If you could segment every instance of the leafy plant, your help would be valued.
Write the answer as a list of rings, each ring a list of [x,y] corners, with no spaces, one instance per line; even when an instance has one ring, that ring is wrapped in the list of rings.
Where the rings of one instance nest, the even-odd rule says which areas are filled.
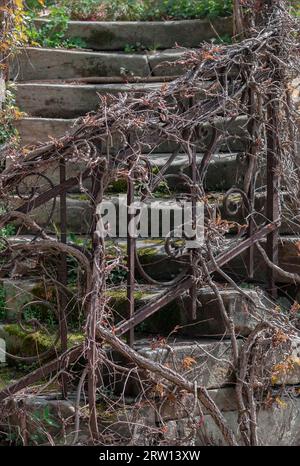
[[[106,7],[105,2],[97,0],[64,0],[59,2],[59,4],[66,8],[69,12],[70,16],[75,20],[89,20],[100,21],[105,19],[106,13]]]
[[[5,95],[5,99],[3,107],[0,111],[0,146],[5,144],[9,142],[11,143],[17,140],[18,133],[14,127],[14,121],[22,117],[23,113],[16,107],[15,101],[14,86],[13,84],[9,84],[6,89]]]
[[[64,15],[68,15],[70,19],[77,20],[104,21],[125,20],[131,21],[138,20],[142,21],[172,19],[186,19],[210,17],[223,17],[232,14],[232,0],[131,0],[66,0],[48,1],[30,0],[29,4],[33,10],[41,11],[41,3],[51,7],[47,10],[50,18],[59,11]]]
[[[36,17],[35,11],[28,12],[25,21],[27,25],[26,30],[29,45],[53,48],[63,47],[64,48],[85,48],[86,44],[84,40],[78,37],[78,38],[67,39],[66,34],[70,17],[68,11],[65,7],[59,7],[53,6],[49,11],[48,22],[40,26],[37,25],[34,21],[35,15]]]
[[[111,272],[108,278],[108,282],[111,284],[116,285],[118,285],[124,282],[127,276],[127,272],[125,268],[126,267],[115,267]]]
[[[30,322],[33,319],[35,319],[42,323],[44,323],[49,329],[54,328],[57,324],[57,319],[55,315],[51,309],[43,307],[41,304],[40,306],[36,305],[36,306],[32,305],[25,308],[23,315],[24,323]]]
[[[120,20],[135,21],[146,21],[170,19],[174,20],[224,16],[232,14],[232,0],[160,0],[45,0],[27,0],[26,5],[26,10],[22,28],[22,35],[30,45],[54,48],[86,48],[85,40],[79,38],[66,39],[66,34],[69,20],[110,21]],[[125,45],[125,52],[129,53],[144,50],[143,44]],[[35,20],[36,16],[42,16],[48,19],[47,23],[38,26]]]

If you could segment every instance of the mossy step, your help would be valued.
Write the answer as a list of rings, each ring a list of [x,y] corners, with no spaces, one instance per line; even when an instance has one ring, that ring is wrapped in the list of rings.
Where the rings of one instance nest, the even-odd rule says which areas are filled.
[[[0,365],[0,390],[4,389],[6,386],[14,383],[20,378],[24,376],[28,373],[27,369],[22,370],[12,366],[2,365]]]
[[[52,331],[45,328],[44,329],[35,331],[34,326],[23,324],[23,329],[18,323],[8,323],[0,325],[0,337],[6,342],[6,350],[8,354],[7,361],[14,361],[14,359],[9,357],[9,354],[19,357],[32,357],[41,356],[49,352],[53,349],[53,351],[59,351],[60,347],[60,343],[57,339],[54,329]],[[85,336],[81,333],[68,332],[68,348],[83,342]]]
[[[80,38],[84,40],[86,47],[96,50],[123,50],[127,46],[135,46],[139,44],[147,49],[165,49],[174,47],[177,44],[183,47],[197,47],[201,42],[210,40],[218,36],[222,36],[232,34],[232,18],[218,18],[214,19],[173,21],[152,21],[154,22],[128,21],[100,22],[92,21],[70,21],[65,36],[67,38]],[[36,19],[36,25],[40,27],[48,23],[48,19]]]
[[[188,293],[163,308],[136,328],[137,333],[159,333],[165,335],[177,328],[176,333],[192,337],[211,336],[215,338],[226,336],[226,330],[215,294],[209,288],[198,288],[197,293],[197,303],[196,316],[192,317],[190,297]],[[23,320],[35,317],[44,322],[45,326],[49,326],[49,321],[54,320],[51,328],[54,328],[56,318],[53,310],[56,306],[56,300],[51,298],[52,289],[50,284],[46,287],[39,279],[35,281],[26,279],[2,279],[1,284],[4,291],[5,300],[3,307],[6,312],[6,320],[15,321],[19,319],[21,307],[27,303],[32,307],[30,303],[35,302],[30,315],[24,313]],[[275,309],[276,303],[271,302],[259,288],[243,289],[244,296],[231,288],[219,285],[219,289],[225,306],[229,314],[233,318],[237,334],[245,336],[252,331],[260,317],[266,317],[269,309]],[[107,297],[107,311],[115,325],[128,316],[128,302],[125,284],[117,285],[108,284]],[[166,289],[162,286],[153,286],[137,284],[134,293],[136,311],[150,301],[158,298]],[[43,300],[53,301],[53,309],[45,311]],[[13,323],[11,331],[13,335],[20,335]],[[54,339],[45,336],[45,347]],[[28,336],[29,342],[33,342],[26,332],[20,330],[23,337]],[[41,335],[39,331],[37,338]]]

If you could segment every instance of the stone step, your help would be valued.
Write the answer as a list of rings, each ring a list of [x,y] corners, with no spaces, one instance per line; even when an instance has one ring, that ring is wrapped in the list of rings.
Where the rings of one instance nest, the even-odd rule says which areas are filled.
[[[175,66],[170,64],[182,57],[185,51],[177,49],[172,49],[160,52],[127,54],[123,52],[96,52],[81,50],[53,49],[29,47],[24,50],[20,50],[16,56],[10,67],[10,79],[19,81],[58,80],[95,77],[102,77],[106,78],[113,77],[122,77],[126,82],[126,77],[137,76],[137,77],[162,76],[177,76],[183,72],[183,66],[179,64]]]
[[[174,332],[182,337],[197,338],[207,337],[214,338],[230,338],[224,324],[216,296],[209,287],[198,287],[197,292],[197,306],[195,319],[191,313],[190,295],[186,293],[166,306],[150,317],[136,328],[137,335],[147,333],[151,335],[167,335]],[[267,318],[269,310],[277,306],[266,295],[262,290],[257,287],[252,289],[244,289],[244,297],[236,290],[230,287],[219,284],[218,286],[225,308],[233,320],[237,336],[248,336],[262,318]],[[127,316],[127,301],[125,288],[121,286],[108,290],[107,294],[110,298],[109,305],[113,310],[116,322]],[[159,297],[166,288],[154,286],[137,284],[135,293],[136,309]],[[139,247],[138,252],[142,256],[143,251]]]
[[[111,445],[111,438],[119,439],[119,445],[143,446],[191,446],[191,437],[193,441],[193,446],[221,446],[226,444],[222,435],[205,407],[201,407],[202,412],[195,406],[194,397],[181,392],[180,397],[162,397],[162,399],[149,399],[137,404],[131,397],[125,397],[123,406],[119,409],[116,405],[112,415],[111,408],[98,407],[97,413],[98,427],[102,435],[103,445]],[[45,425],[39,425],[40,431],[44,427],[51,436],[51,444],[60,445],[72,445],[74,438],[74,423],[76,408],[76,391],[69,392],[67,400],[63,399],[58,389],[37,395],[35,390],[18,396],[14,403],[14,414],[9,416],[9,431],[7,426],[1,426],[3,433],[14,431],[21,432],[23,427],[21,417],[16,413],[26,411],[26,427],[28,442],[34,444],[39,443],[36,439],[37,426],[36,419],[44,419],[46,409],[52,425],[45,421]],[[279,394],[274,390],[268,399],[268,405],[264,404],[265,400],[257,400],[257,432],[260,446],[300,446],[300,435],[298,419],[300,414],[300,400],[296,393]],[[208,390],[208,394],[221,411],[229,426],[235,434],[240,445],[244,443],[238,430],[239,420],[235,390],[231,386],[217,389]],[[88,419],[82,416],[80,423],[78,437],[78,445],[89,444],[90,434]],[[188,415],[192,412],[196,413],[193,419],[198,425],[196,433]],[[50,444],[50,440],[45,437],[40,441],[43,445]],[[80,401],[80,406],[84,412],[85,401],[83,397]],[[157,426],[159,418],[160,430]],[[107,455],[103,453],[104,461]]]
[[[231,208],[234,208],[232,212],[227,212],[223,204],[224,196],[224,192],[211,192],[207,194],[207,201],[204,205],[204,214],[205,218],[210,218],[220,216],[221,219],[231,222],[232,226],[228,233],[236,231],[236,223],[242,225],[246,223],[247,212],[243,208],[239,194],[233,195],[230,199]],[[152,215],[159,211],[163,212],[167,215],[175,209],[181,208],[183,202],[190,202],[190,197],[185,194],[166,191],[166,187],[162,187],[163,193],[158,191],[156,196],[146,201],[144,204],[143,214],[148,217],[148,222],[140,233],[140,238],[154,238],[151,227]],[[75,234],[88,234],[92,218],[92,214],[93,210],[90,202],[86,194],[75,194],[69,193],[67,199],[67,226],[68,232]],[[41,227],[45,228],[50,233],[60,229],[60,196],[31,211],[30,215]],[[109,209],[108,214],[115,214],[115,218],[110,217],[110,223],[114,222],[117,236],[121,238],[125,236],[118,232],[121,226],[119,213],[122,215],[126,209],[126,194],[124,193],[126,186],[124,183],[123,189],[123,193],[115,194],[108,194],[103,198],[101,214],[105,215],[105,209]],[[279,230],[282,235],[286,235],[295,234],[300,232],[300,226],[292,224],[284,220]],[[263,193],[255,197],[255,207],[257,212],[261,212],[265,209],[266,197]],[[19,208],[24,202],[22,198],[15,196],[10,198],[10,208],[13,209]],[[258,225],[264,224],[265,219],[261,214],[257,214],[254,218]],[[31,185],[27,178],[26,185],[26,190],[22,185],[21,195],[27,195]],[[288,207],[283,206],[283,214],[289,212]],[[33,175],[33,183],[37,184],[36,177]],[[123,219],[122,228],[126,228],[123,217],[120,217]],[[118,183],[115,190],[120,191]],[[41,180],[45,185],[45,180]],[[139,201],[138,197],[134,201]],[[113,205],[114,211],[111,210]]]
[[[298,420],[300,413],[300,400],[297,394],[287,394],[275,393],[270,398],[270,402],[267,406],[264,401],[258,402],[257,419],[257,435],[260,446],[285,446],[287,447],[300,445],[300,432]],[[195,420],[200,426],[195,433],[185,413],[185,418],[183,417],[166,423],[163,445],[190,445],[190,443],[185,443],[185,439],[193,437],[195,446],[226,446],[224,439],[211,416],[207,414],[197,416]],[[239,445],[244,445],[242,437],[238,428],[240,419],[238,409],[222,410],[222,404],[220,404],[223,415],[228,424],[235,434],[238,441]],[[150,426],[149,431],[145,436],[140,436],[137,445],[145,445],[147,440],[151,442]],[[225,394],[236,400],[234,392]],[[224,388],[217,390],[218,395],[225,390]]]
[[[210,338],[196,338],[192,339],[180,337],[174,337],[172,336],[165,340],[160,338],[156,339],[142,339],[135,342],[134,348],[140,355],[154,362],[165,365],[179,374],[191,381],[196,382],[198,387],[202,386],[208,389],[215,389],[235,384],[233,365],[232,345],[230,340],[214,340]],[[295,385],[300,383],[300,367],[299,363],[300,345],[299,341],[294,340],[292,344],[292,348],[289,356],[291,363],[290,370],[281,370],[278,376],[278,368],[286,359],[286,346],[283,344],[276,348],[272,347],[272,354],[265,363],[265,370],[269,372],[270,381],[274,386],[283,385]],[[131,393],[133,395],[140,393],[141,385],[140,381],[136,378],[132,383]],[[119,364],[124,363],[122,358],[118,357],[116,353],[112,352],[110,357]],[[237,340],[239,349],[241,349],[245,340],[241,338]],[[120,387],[124,387],[124,377],[119,379]],[[155,379],[159,385],[163,380],[158,375]],[[166,381],[166,385],[171,385]]]
[[[100,101],[98,95],[103,95],[110,94],[115,95],[128,92],[138,94],[148,91],[158,90],[162,83],[108,84],[97,84],[91,85],[81,84],[35,83],[28,82],[26,83],[17,84],[16,89],[16,105],[24,112],[30,116],[37,116],[45,118],[74,118],[98,109],[100,105]]]
[[[212,290],[207,287],[200,287],[197,291],[197,310],[195,320],[191,314],[189,293],[184,294],[180,299],[174,301],[136,327],[136,334],[167,335],[176,330],[176,334],[184,337],[195,338],[209,337],[218,338],[228,338],[229,336],[225,327],[216,297]],[[7,351],[15,354],[13,346],[17,336],[15,325],[20,317],[19,313],[23,305],[35,301],[35,308],[39,307],[37,301],[41,301],[40,309],[43,309],[43,301],[55,296],[53,284],[48,281],[42,281],[39,277],[25,278],[3,278],[0,283],[5,296],[5,307],[8,336],[6,340]],[[276,304],[269,299],[258,287],[251,289],[243,289],[244,296],[234,289],[220,284],[218,286],[225,308],[233,320],[237,336],[248,336],[262,318],[267,319],[269,310],[275,308]],[[113,311],[115,325],[127,316],[127,301],[125,285],[112,285],[108,283],[107,295],[109,308]],[[155,300],[164,292],[165,288],[160,286],[137,284],[134,291],[136,311],[151,300]],[[10,334],[14,335],[13,339],[8,338]],[[5,334],[5,328],[2,328],[2,333]],[[9,331],[11,323],[13,327]]]
[[[143,266],[144,265],[147,272],[152,278],[163,282],[177,277],[182,270],[186,269],[177,261],[172,262],[166,254],[164,247],[164,241],[156,240],[149,240],[144,242],[143,251],[139,258]],[[300,275],[300,256],[299,252],[300,244],[300,235],[281,235],[278,241],[279,254],[278,263],[283,270]],[[249,280],[249,275],[247,269],[247,250],[223,266],[222,269],[230,275],[237,283],[246,284]],[[267,267],[260,253],[254,248],[254,273],[252,281],[257,283],[266,284],[267,280]],[[285,286],[287,284],[297,287],[293,279],[282,275],[277,272],[275,275],[276,284]],[[232,247],[236,245],[235,235],[232,238],[228,236],[225,241],[225,246],[215,253],[221,254],[228,246]],[[265,249],[266,241],[265,239],[260,242]],[[300,295],[298,294],[297,300],[300,300]]]
[[[218,36],[232,34],[232,18],[175,21],[155,21],[151,22],[131,21],[98,22],[92,21],[70,21],[65,36],[67,38],[80,38],[84,40],[86,47],[96,50],[100,50],[123,51],[126,46],[141,46],[146,49],[166,49],[174,47],[177,44],[183,47],[196,47],[204,41],[208,41]],[[37,19],[35,24],[39,27],[49,24],[47,19]]]
[[[220,153],[214,155],[208,167],[205,183],[205,189],[212,191],[225,191],[233,186],[242,186],[243,177],[246,170],[246,159],[242,153]],[[177,155],[175,159],[165,173],[167,175],[179,175],[183,173],[189,175],[191,171],[189,164],[189,159],[187,155],[182,153]],[[170,153],[155,153],[147,155],[147,158],[153,168],[154,173],[163,168],[172,154]],[[67,163],[66,168],[67,178],[79,176],[86,168],[84,163]],[[126,183],[124,179],[113,182],[108,189],[108,193],[115,193],[126,192]],[[48,169],[45,173],[52,181],[55,185],[60,183],[59,168],[57,165]],[[180,184],[184,190],[184,181],[180,181],[177,177],[168,177],[168,185],[170,189],[179,188]],[[87,189],[91,189],[92,179],[88,178],[82,183]],[[196,154],[197,166],[199,167],[204,155],[199,153]],[[75,193],[80,192],[80,188],[78,184],[70,192]],[[8,166],[12,163],[7,159],[6,166]]]
[[[282,235],[278,241],[279,254],[278,263],[283,270],[291,273],[300,275],[300,256],[299,252],[300,248],[300,235]],[[247,252],[243,252],[240,256],[238,256],[229,262],[223,267],[226,272],[230,274],[232,278],[244,281],[248,279],[247,266]],[[261,255],[255,248],[254,253],[254,279],[260,282],[266,282],[266,274],[267,268]],[[297,285],[293,279],[282,275],[275,271],[275,280],[277,283]],[[266,247],[266,238],[260,242],[263,247]]]
[[[86,194],[69,194],[67,200],[67,228],[70,233],[83,235],[88,234],[92,218],[92,207]],[[60,229],[61,220],[60,219],[60,196],[33,210],[30,215],[41,227],[45,228],[50,233]],[[103,203],[103,209],[109,208],[112,203],[116,211],[116,228],[119,230],[120,225],[118,212],[119,214],[121,207],[126,206],[126,194],[113,194],[105,196]],[[163,210],[167,212],[171,209],[176,208],[177,204],[175,199],[166,196],[166,198],[154,198],[146,203],[151,210],[157,212]],[[25,201],[21,198],[15,196],[10,199],[11,209],[19,208]],[[148,214],[148,226],[150,229],[151,223],[151,215]],[[215,199],[212,199],[212,207],[216,204]],[[28,183],[26,187],[27,193],[30,186]],[[149,238],[148,234],[142,238]],[[179,200],[183,196],[179,194]],[[22,188],[22,194],[25,194]],[[238,217],[234,216],[235,220]]]
[[[71,132],[74,124],[76,123],[76,119],[52,118],[28,117],[24,117],[15,121],[15,126],[19,133],[21,145],[36,145],[46,141],[50,138],[57,138],[64,135],[67,132]],[[244,151],[248,133],[245,126],[246,121],[244,117],[240,116],[233,122],[227,122],[223,119],[218,119],[215,124],[226,132],[228,136],[220,149],[224,152],[230,151],[235,152]],[[175,144],[170,141],[168,143],[158,144],[153,152],[170,152],[176,149]],[[212,127],[207,124],[203,126],[203,144],[207,144],[212,134]],[[119,143],[115,142],[116,149]],[[204,150],[199,148],[199,151]],[[157,137],[155,140],[158,141]]]
[[[20,144],[23,146],[35,146],[45,142],[52,138],[56,139],[62,136],[66,133],[71,131],[74,124],[76,120],[74,119],[51,118],[27,117],[18,119],[13,123],[18,132],[20,140]]]
[[[151,73],[147,57],[147,55],[137,54],[94,52],[89,51],[57,49],[50,49],[29,47],[17,54],[10,71],[10,75],[11,79],[17,79],[18,82],[23,81],[65,79],[91,77],[108,77],[121,76],[125,74],[137,76],[149,76]]]
[[[166,254],[164,247],[164,241],[158,240],[141,241],[142,251],[140,254],[140,260],[145,269],[150,276],[155,279],[164,282],[178,276],[181,271],[186,269],[177,260],[173,262]],[[279,254],[278,263],[283,270],[300,275],[300,256],[299,252],[300,246],[300,235],[281,235],[278,241]],[[249,275],[247,269],[247,250],[229,262],[222,267],[237,283],[244,285],[249,281]],[[254,273],[252,281],[258,283],[265,284],[267,280],[267,267],[260,253],[254,248]],[[284,286],[287,284],[293,285],[297,290],[297,285],[293,279],[275,272],[275,278],[278,285],[283,284]],[[217,251],[216,254],[221,254],[228,246],[232,247],[236,245],[235,236],[231,238],[229,234],[225,241],[225,246]],[[260,242],[265,249],[266,246],[266,240],[264,239]],[[298,294],[296,299],[300,301],[300,294]]]

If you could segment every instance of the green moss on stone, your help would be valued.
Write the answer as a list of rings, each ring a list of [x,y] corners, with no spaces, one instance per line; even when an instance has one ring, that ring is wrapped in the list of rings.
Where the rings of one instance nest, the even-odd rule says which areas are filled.
[[[8,324],[3,327],[5,332],[9,337],[7,344],[7,348],[9,352],[13,352],[15,354],[19,354],[23,356],[33,356],[39,353],[45,352],[50,349],[53,345],[54,341],[54,337],[45,333],[40,330],[29,334],[22,329],[18,324]]]
[[[18,324],[8,324],[3,327],[5,341],[6,339],[7,350],[9,353],[16,354],[20,356],[35,356],[47,351],[52,348],[56,339],[55,333],[47,333],[39,330],[32,333],[28,333],[21,328]],[[84,335],[80,332],[76,333],[68,333],[68,347],[70,348],[75,345],[81,343],[84,339]],[[59,341],[56,346],[59,350]]]
[[[13,367],[1,367],[1,364],[0,366],[0,390],[13,383],[20,378],[25,375],[25,372],[20,371]]]
[[[127,183],[126,179],[122,178],[119,179],[114,181],[108,186],[108,193],[126,193],[127,191]]]

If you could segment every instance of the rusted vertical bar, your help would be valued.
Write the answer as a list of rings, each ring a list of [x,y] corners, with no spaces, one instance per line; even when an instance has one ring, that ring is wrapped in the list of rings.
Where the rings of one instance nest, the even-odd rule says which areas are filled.
[[[96,277],[93,276],[93,282],[91,287],[90,294],[87,300],[87,305],[89,309],[87,325],[87,339],[88,379],[88,391],[89,413],[90,416],[89,421],[90,428],[93,440],[97,440],[99,433],[97,420],[96,401],[97,375],[96,377],[97,361],[96,332],[97,318],[97,309],[99,306],[100,294],[98,277],[96,273]],[[94,213],[89,234],[90,233],[92,241],[93,257],[93,261],[91,264],[92,269],[100,267],[100,263],[103,259],[101,252],[101,248],[99,238],[96,233],[97,223],[97,204],[102,201],[103,195],[103,170],[98,166],[93,172],[92,183],[91,200]]]
[[[277,132],[278,128],[277,121],[277,106],[273,99],[274,96],[271,96],[267,109],[268,124],[267,133],[267,218],[272,222],[278,219],[280,215],[280,194],[279,190],[280,186],[280,181],[278,172],[279,160],[279,147],[277,139]],[[278,250],[279,230],[277,229],[267,236],[267,240],[266,251],[270,260],[277,265],[278,261]],[[275,281],[275,271],[269,267],[267,271],[268,277],[268,284],[269,292],[273,298],[276,298],[277,292]]]
[[[64,353],[67,349],[68,332],[66,315],[67,299],[66,294],[64,289],[67,285],[67,257],[65,253],[61,253],[59,268],[59,280],[62,285],[61,289],[59,291],[59,323],[60,329],[61,349]],[[62,243],[66,244],[67,240],[67,198],[66,191],[63,191],[60,195],[60,224],[61,228],[60,239]],[[66,179],[66,167],[65,160],[61,159],[59,168],[60,170],[60,183],[63,183]],[[65,399],[67,396],[67,375],[63,374],[61,379],[62,383],[62,394]]]
[[[134,201],[134,183],[128,175],[127,188],[127,266],[128,270],[127,277],[127,294],[128,310],[127,314],[129,319],[133,316],[134,312],[135,301],[134,296],[135,282],[134,278],[135,272],[135,239],[132,234],[133,232],[129,227],[134,217],[130,211],[130,207]],[[127,336],[130,347],[134,345],[134,328],[130,328]]]
[[[89,414],[89,423],[92,436],[93,440],[96,440],[98,436],[98,425],[97,421],[96,400],[96,389],[97,385],[96,370],[97,359],[96,344],[96,330],[97,318],[93,303],[93,302],[99,300],[99,296],[95,296],[95,290],[91,289],[92,295],[90,298],[90,307],[89,318],[87,328],[87,340],[88,378],[88,392]]]
[[[192,165],[191,163],[192,175],[193,188],[192,197],[192,221],[193,231],[196,231],[197,223],[196,213],[197,211],[197,198],[195,192],[196,185],[197,181],[197,176],[196,153],[196,149],[193,149],[192,158]],[[191,314],[192,320],[197,320],[197,288],[195,284],[193,284],[190,290],[191,304]],[[190,254],[191,252],[191,266],[193,267],[194,258],[195,254],[195,250],[191,248]],[[193,268],[191,272],[193,273]]]
[[[278,126],[279,105],[277,92],[275,88],[275,84],[281,81],[280,72],[273,74],[273,81],[270,86],[274,86],[269,95],[267,106],[267,129],[266,133],[267,141],[267,216],[270,221],[274,221],[278,219],[280,215],[280,178],[279,173],[280,151],[278,136]],[[278,265],[278,253],[279,227],[267,236],[266,251],[270,260],[274,263]],[[275,279],[275,271],[268,267],[267,273],[269,293],[273,298],[277,298],[277,291]],[[273,13],[275,8],[278,4],[278,0],[265,0],[265,7],[264,16],[263,20],[265,24],[268,19],[269,15]],[[271,67],[279,67],[279,63],[271,63]],[[280,40],[277,47],[280,48]]]
[[[248,131],[251,137],[251,141],[249,151],[248,168],[247,173],[245,177],[244,184],[244,190],[249,200],[250,211],[248,214],[253,212],[255,207],[254,205],[255,201],[255,181],[256,163],[257,141],[258,134],[257,133],[257,124],[255,120],[256,109],[256,105],[255,98],[256,100],[255,92],[251,87],[249,90],[249,104],[248,106],[250,118],[248,125]],[[254,275],[254,247],[253,245],[248,249],[246,258],[247,260],[247,270],[248,278],[252,279]],[[252,214],[248,220],[249,224],[247,235],[250,237],[252,236],[255,230],[255,223]]]

